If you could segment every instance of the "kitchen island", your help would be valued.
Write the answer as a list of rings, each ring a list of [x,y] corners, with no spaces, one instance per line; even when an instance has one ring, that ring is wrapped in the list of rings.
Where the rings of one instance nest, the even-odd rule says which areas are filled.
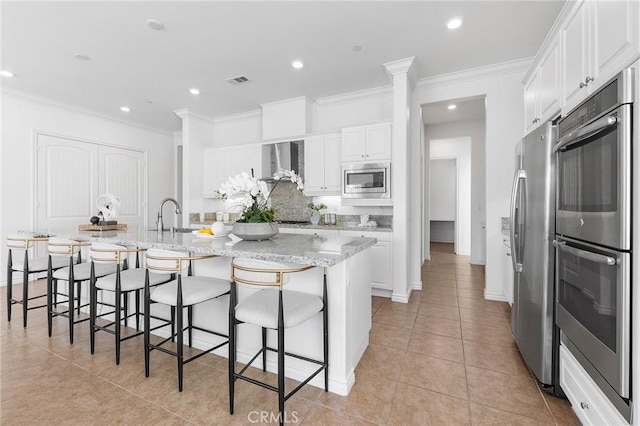
[[[292,275],[286,288],[322,295],[323,274],[327,275],[328,291],[329,338],[329,391],[346,396],[355,382],[354,370],[368,344],[371,325],[371,282],[370,247],[377,243],[374,238],[324,237],[313,235],[279,234],[266,241],[234,241],[228,237],[216,238],[194,234],[149,231],[133,227],[126,232],[105,231],[47,230],[43,234],[82,241],[105,242],[145,248],[157,248],[220,256],[195,262],[194,269],[195,274],[229,279],[231,258],[243,257],[316,266],[306,271]],[[287,351],[318,359],[322,358],[322,322],[319,316],[286,331]],[[194,309],[194,323],[226,334],[228,327],[228,296],[215,300],[209,301]],[[246,364],[261,345],[260,328],[247,325],[240,325],[237,360]],[[306,378],[314,368],[294,358],[287,358],[286,376],[298,380]],[[194,331],[194,346],[198,348],[210,347],[216,337]],[[274,373],[277,369],[277,362],[274,356],[267,359],[267,368]],[[324,387],[322,373],[309,383],[319,387]],[[275,332],[271,330],[268,339],[271,345],[276,343]],[[227,345],[215,352],[227,357]],[[243,288],[239,296],[255,290]],[[168,312],[157,310],[154,314],[164,315]],[[163,306],[152,306],[155,310]]]

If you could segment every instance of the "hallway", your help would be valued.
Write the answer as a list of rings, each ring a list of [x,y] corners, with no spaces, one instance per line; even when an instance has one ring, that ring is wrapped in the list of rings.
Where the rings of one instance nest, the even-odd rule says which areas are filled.
[[[413,291],[409,304],[392,303],[387,299],[373,297],[373,321],[369,346],[356,370],[356,382],[349,396],[341,397],[308,385],[286,403],[288,423],[311,425],[321,424],[434,425],[579,425],[566,400],[553,397],[540,391],[517,351],[510,334],[508,304],[483,300],[484,267],[469,265],[469,257],[453,255],[449,244],[433,244],[432,258],[422,269],[423,291]],[[70,347],[65,321],[55,321],[53,338],[47,338],[46,313],[41,309],[30,312],[28,329],[22,328],[21,313],[15,306],[11,323],[6,320],[6,287],[1,287],[0,311],[0,423],[4,425],[173,424],[215,425],[258,423],[260,413],[277,411],[277,395],[266,390],[246,383],[237,385],[236,408],[234,416],[228,414],[226,359],[210,354],[185,367],[185,388],[183,393],[177,393],[175,360],[163,354],[152,353],[151,377],[145,379],[142,338],[124,343],[120,367],[114,364],[112,336],[98,333],[96,355],[90,355],[88,324],[76,325],[76,343]],[[275,381],[275,375],[254,369],[253,374]],[[32,291],[42,291],[43,282],[34,282]]]

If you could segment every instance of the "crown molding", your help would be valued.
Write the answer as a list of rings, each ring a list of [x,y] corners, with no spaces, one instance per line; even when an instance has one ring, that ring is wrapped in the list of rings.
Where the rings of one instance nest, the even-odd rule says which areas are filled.
[[[191,110],[187,108],[181,108],[183,109],[174,110],[173,112],[179,117],[183,119],[187,117],[191,117],[196,118],[200,120],[208,122],[212,124],[214,123],[214,119],[213,119],[195,111]]]
[[[315,99],[313,99],[308,96],[299,96],[297,97],[290,98],[269,102],[262,103],[259,105],[263,108],[266,106],[270,106],[287,103],[295,101],[304,100],[305,102],[309,102],[313,103]]]
[[[520,73],[525,73],[529,68],[533,58],[530,57],[521,59],[494,64],[440,75],[421,79],[417,82],[417,87],[436,87],[460,84],[478,80]]]
[[[392,78],[398,74],[406,73],[412,89],[414,89],[418,80],[417,73],[417,66],[415,60],[415,56],[411,57],[382,64]]]
[[[361,90],[337,95],[329,96],[317,99],[316,102],[319,105],[334,105],[353,102],[366,99],[375,98],[388,95],[392,95],[392,86],[383,86],[374,88]]]
[[[45,104],[56,107],[65,109],[122,124],[139,128],[148,131],[161,134],[165,136],[172,135],[173,131],[169,131],[145,125],[113,116],[100,112],[80,107],[76,105],[63,102],[31,93],[13,89],[1,88],[0,93],[7,94],[27,99],[28,100]]]
[[[224,116],[217,117],[213,119],[213,123],[221,123],[229,121],[239,120],[248,118],[261,117],[262,113],[262,109],[253,110]]]

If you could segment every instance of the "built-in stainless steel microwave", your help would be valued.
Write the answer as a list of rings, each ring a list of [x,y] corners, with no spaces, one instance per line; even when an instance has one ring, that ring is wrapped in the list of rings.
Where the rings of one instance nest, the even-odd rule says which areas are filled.
[[[348,163],[342,165],[342,197],[349,199],[362,199],[391,198],[390,191],[390,162],[382,162],[380,163]]]

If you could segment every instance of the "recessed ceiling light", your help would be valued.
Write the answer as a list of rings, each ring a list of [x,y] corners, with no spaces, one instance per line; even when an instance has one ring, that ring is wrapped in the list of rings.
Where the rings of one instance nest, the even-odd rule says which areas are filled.
[[[303,68],[304,64],[302,61],[298,60],[294,60],[292,63],[292,66],[297,69],[299,69]]]
[[[88,55],[79,53],[75,53],[74,52],[73,57],[79,60],[83,60],[85,61],[90,59],[90,57]]]
[[[130,108],[126,106],[121,106],[120,109],[123,112],[130,112]]]
[[[194,95],[199,95],[200,93],[199,89],[195,88],[191,88],[190,90],[189,88],[190,93]]]
[[[163,23],[159,21],[153,19],[149,19],[148,21],[147,19],[147,24],[151,29],[158,30],[163,30],[165,27]]]
[[[0,70],[0,76],[4,77],[8,77],[9,78],[14,77],[14,74],[11,72],[7,70]]]
[[[447,22],[447,28],[451,29],[455,29],[460,27],[462,24],[462,19],[460,18],[453,18]]]
[[[457,106],[455,104],[451,104],[446,107],[450,110],[452,110],[456,109]]]
[[[358,52],[361,51],[362,47],[359,45],[354,45],[352,48],[352,49],[354,52]]]

